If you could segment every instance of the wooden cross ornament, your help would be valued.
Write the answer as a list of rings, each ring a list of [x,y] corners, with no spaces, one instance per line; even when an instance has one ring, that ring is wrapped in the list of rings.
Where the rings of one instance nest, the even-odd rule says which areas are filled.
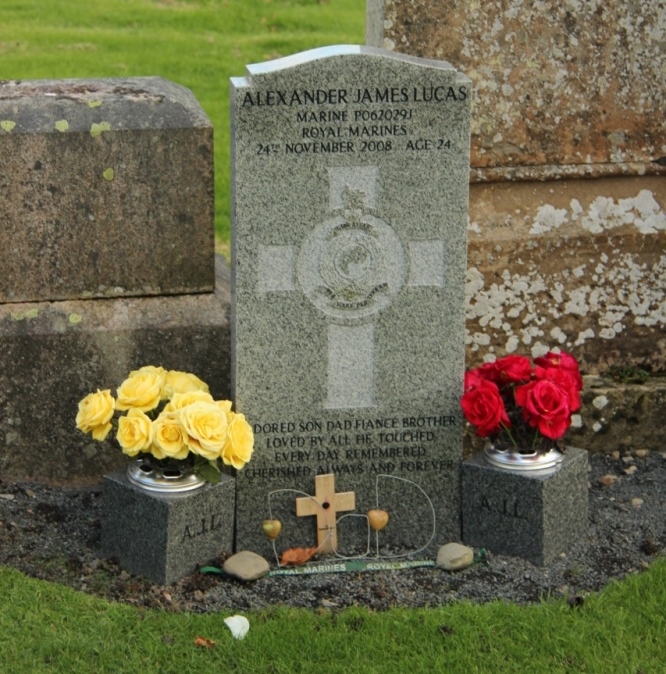
[[[315,476],[315,497],[300,497],[296,499],[296,517],[317,515],[317,540],[319,551],[323,553],[330,553],[337,551],[337,531],[336,524],[338,512],[355,510],[355,492],[335,493],[335,474],[327,474]]]

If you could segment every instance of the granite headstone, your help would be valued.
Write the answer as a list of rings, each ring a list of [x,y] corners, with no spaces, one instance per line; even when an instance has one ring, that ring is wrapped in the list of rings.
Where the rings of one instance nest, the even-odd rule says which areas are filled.
[[[368,47],[336,45],[249,67],[245,78],[232,78],[232,383],[237,407],[252,423],[256,438],[254,459],[237,477],[237,546],[272,556],[274,551],[262,532],[262,519],[279,519],[283,528],[274,550],[318,545],[317,528],[327,530],[323,546],[342,555],[369,554],[387,556],[394,550],[416,551],[460,537],[459,467],[462,455],[462,422],[459,405],[464,367],[464,289],[469,165],[470,81],[447,63],[410,57]],[[389,513],[389,524],[376,534],[370,530],[366,513],[377,508]]]

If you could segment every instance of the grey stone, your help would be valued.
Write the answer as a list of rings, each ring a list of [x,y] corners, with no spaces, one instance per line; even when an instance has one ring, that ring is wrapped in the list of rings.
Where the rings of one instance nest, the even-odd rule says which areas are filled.
[[[131,78],[127,79],[0,81],[0,188],[3,198],[0,214],[0,247],[4,252],[0,288],[0,303],[205,292],[214,290],[213,135],[211,123],[189,89],[158,78]]]
[[[97,482],[105,474],[127,464],[127,459],[111,441],[97,442],[74,428],[78,401],[92,391],[118,386],[131,370],[149,363],[170,369],[192,372],[211,385],[211,391],[217,399],[227,399],[231,395],[229,378],[230,342],[228,314],[230,303],[229,268],[219,255],[216,261],[216,292],[176,296],[83,300],[0,305],[0,472],[5,479],[53,482]]]
[[[271,543],[263,536],[261,522],[270,512],[284,524],[277,548],[315,546],[318,526],[327,531],[337,519],[338,550],[342,555],[366,551],[368,539],[381,556],[389,547],[418,550],[438,540],[460,538],[459,468],[462,451],[462,420],[459,404],[464,366],[464,295],[469,157],[470,81],[447,63],[423,60],[365,47],[328,47],[263,64],[248,66],[247,77],[232,79],[233,190],[233,325],[232,372],[236,405],[253,424],[256,441],[254,459],[238,476],[237,545],[273,557]],[[338,514],[317,505],[319,517],[295,516],[295,499],[314,494],[316,474],[334,474],[336,491],[355,494]],[[391,518],[386,528],[369,536],[366,512],[374,507],[386,510]]]
[[[492,553],[520,557],[539,565],[548,564],[575,543],[584,539],[587,530],[588,502],[587,451],[568,447],[560,468],[551,474],[539,475],[523,472],[519,473],[491,467],[480,453],[465,461],[462,468],[462,496],[463,542],[477,548],[486,548]]]
[[[269,563],[261,556],[251,551],[241,551],[230,557],[224,562],[223,569],[226,573],[242,581],[252,581],[257,580],[265,576],[270,570]]]
[[[604,1],[602,21],[598,3],[572,3],[555,0],[486,3],[481,13],[476,2],[443,2],[439,0],[367,0],[367,42],[401,52],[449,60],[473,79],[475,99],[470,178],[469,293],[467,315],[467,364],[475,367],[489,358],[511,352],[534,355],[558,347],[575,355],[585,373],[621,371],[630,363],[655,375],[666,372],[664,268],[666,200],[662,97],[652,95],[654,81],[662,81],[663,57],[663,5],[655,0],[641,4],[640,28],[626,32],[637,18],[635,4],[621,0]],[[624,445],[658,450],[666,399],[654,400],[655,389],[618,398],[620,409],[599,411],[583,402],[582,425],[568,443],[593,451],[605,451],[615,438]],[[621,54],[612,48],[597,49],[599,45],[622,44]],[[575,39],[562,42],[562,24]],[[652,203],[649,220],[638,211]],[[599,289],[612,300],[598,302]],[[606,316],[610,306],[614,319],[608,326]],[[662,422],[655,433],[654,420]]]
[[[444,545],[439,548],[436,562],[438,567],[451,571],[464,569],[472,564],[474,560],[474,551],[467,546],[453,542]]]
[[[223,474],[219,484],[207,484],[196,491],[179,495],[164,495],[138,488],[128,481],[125,469],[104,477],[101,541],[102,555],[117,558],[124,569],[161,585],[170,584],[194,572],[197,566],[233,549],[235,489],[234,478]]]

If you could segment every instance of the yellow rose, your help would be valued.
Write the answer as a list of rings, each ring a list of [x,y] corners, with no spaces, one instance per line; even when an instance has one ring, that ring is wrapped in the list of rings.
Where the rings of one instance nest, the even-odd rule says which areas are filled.
[[[148,366],[143,366],[137,370],[131,371],[128,376],[132,377],[138,374],[148,372],[154,374],[160,378],[162,385],[164,385],[167,373],[162,366],[157,366],[146,365]]]
[[[185,372],[177,371],[173,371],[166,372],[166,378],[162,397],[170,399],[175,393],[185,393],[193,391],[200,391],[209,392],[209,388],[207,384],[193,374]]]
[[[140,452],[148,450],[152,442],[153,436],[153,427],[150,419],[142,410],[133,408],[129,410],[127,415],[119,419],[119,425],[117,435],[117,439],[121,447],[123,452],[129,456],[135,456]]]
[[[148,449],[147,452],[153,455],[154,458],[158,460],[162,460],[167,458],[167,455],[153,442]]]
[[[224,411],[227,417],[227,421],[230,422],[233,416],[233,412],[231,412],[232,402],[227,400],[221,401],[215,401],[215,403],[218,407]]]
[[[227,465],[232,465],[235,469],[240,469],[251,459],[254,441],[252,429],[250,425],[246,420],[243,414],[232,414],[232,418],[229,424],[227,439],[221,455],[223,462]]]
[[[163,413],[153,422],[153,443],[151,451],[157,458],[163,458],[170,457],[179,460],[185,459],[189,452],[189,448],[187,444],[188,437],[187,433],[181,423],[177,413]]]
[[[180,410],[180,420],[188,436],[188,444],[191,450],[209,460],[215,460],[219,457],[226,441],[228,424],[226,414],[215,403],[205,402],[194,402]]]
[[[170,402],[165,405],[163,412],[169,413],[177,411],[195,402],[214,403],[212,396],[208,393],[204,391],[190,391],[192,392],[180,393],[175,393]]]
[[[86,396],[79,404],[79,409],[76,419],[76,427],[85,433],[91,433],[93,438],[100,441],[105,440],[112,426],[111,421],[114,411],[114,400],[110,393],[109,389],[102,391],[98,389],[96,393],[92,393]]]
[[[152,410],[159,405],[162,386],[159,373],[148,371],[137,371],[121,384],[117,391],[116,409],[121,411],[135,408],[144,412]]]

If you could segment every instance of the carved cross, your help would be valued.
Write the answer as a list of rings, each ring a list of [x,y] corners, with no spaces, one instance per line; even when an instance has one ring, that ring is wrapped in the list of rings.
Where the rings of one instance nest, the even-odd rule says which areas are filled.
[[[338,512],[355,510],[355,492],[335,493],[335,474],[327,474],[315,476],[315,497],[301,497],[296,499],[296,517],[317,515],[317,541],[320,551],[324,553],[330,553],[337,551],[337,534],[336,521]]]
[[[441,239],[402,241],[392,226],[378,217],[377,204],[380,193],[379,167],[375,166],[329,167],[329,217],[314,227],[300,246],[258,244],[258,292],[263,293],[301,291],[324,316],[328,324],[328,356],[326,409],[357,409],[375,406],[375,327],[377,316],[391,305],[403,287],[444,287],[446,280],[446,243]]]

